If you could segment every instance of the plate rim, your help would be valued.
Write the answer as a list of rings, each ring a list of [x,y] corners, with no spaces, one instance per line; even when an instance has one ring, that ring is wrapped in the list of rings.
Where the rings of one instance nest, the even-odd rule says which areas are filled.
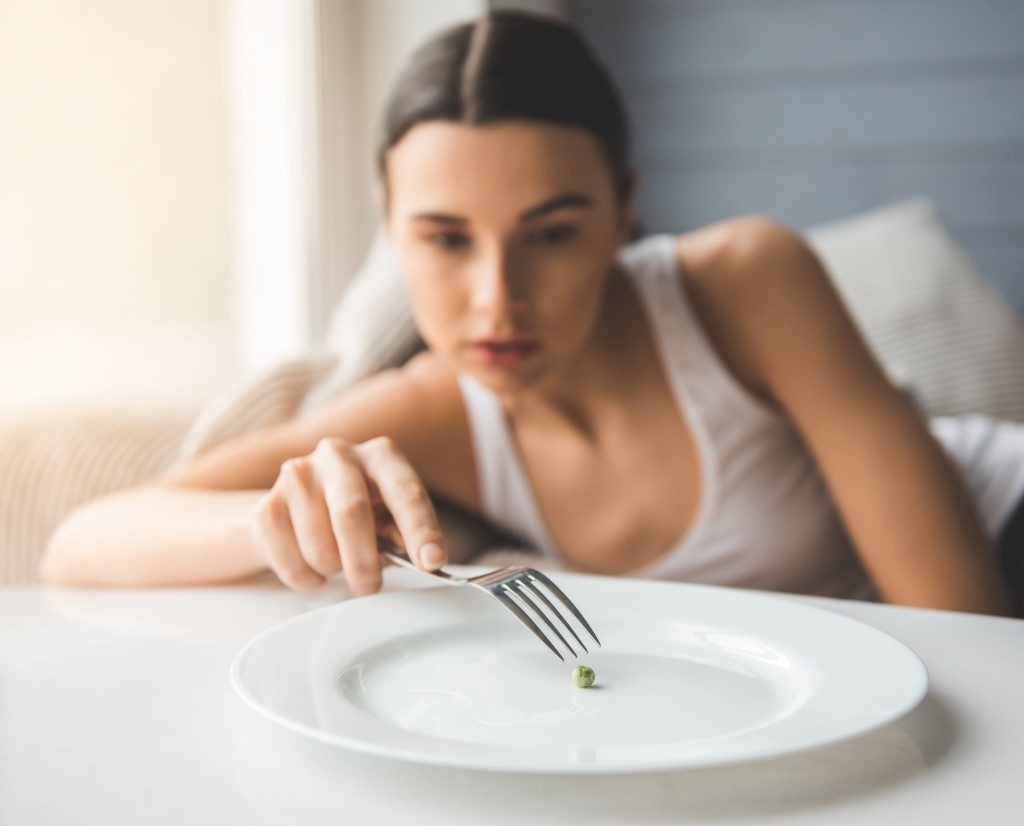
[[[632,588],[662,588],[727,592],[730,598],[786,606],[788,611],[794,609],[827,615],[830,619],[859,626],[862,633],[875,634],[888,638],[918,671],[917,690],[903,707],[894,709],[867,724],[811,742],[797,742],[789,746],[755,749],[747,753],[706,758],[696,762],[689,758],[676,761],[667,761],[660,758],[651,762],[633,759],[621,763],[579,764],[563,763],[530,766],[513,758],[503,762],[480,761],[479,756],[437,753],[430,754],[328,732],[288,717],[262,703],[250,693],[243,681],[242,670],[245,659],[265,637],[282,632],[291,625],[312,622],[315,616],[334,611],[351,602],[347,599],[317,607],[264,628],[245,642],[233,657],[230,669],[230,681],[235,694],[253,711],[292,732],[299,733],[318,741],[364,754],[432,766],[502,773],[586,775],[675,772],[749,763],[796,754],[836,745],[867,735],[903,718],[918,707],[930,690],[931,676],[926,665],[918,653],[895,635],[860,619],[817,605],[810,605],[761,590],[701,583],[679,582],[571,573],[567,576],[626,583]],[[383,593],[400,595],[426,589],[397,588]],[[441,584],[438,589],[451,587]]]

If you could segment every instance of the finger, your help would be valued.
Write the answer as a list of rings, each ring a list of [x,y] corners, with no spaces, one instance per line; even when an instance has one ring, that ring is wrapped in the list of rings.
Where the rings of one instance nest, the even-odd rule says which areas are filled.
[[[324,578],[341,570],[342,563],[324,494],[316,474],[316,468],[308,456],[287,460],[282,467],[281,474],[295,536],[297,540],[300,554],[311,568]]]
[[[330,522],[340,553],[341,562],[349,587],[357,596],[374,593],[380,590],[382,579],[373,510],[361,463],[353,448],[349,445],[332,443],[325,440],[316,450]]]
[[[381,497],[398,527],[406,549],[411,559],[422,568],[432,570],[442,566],[447,561],[447,549],[432,502],[424,484],[409,462],[386,436],[354,446],[368,476],[377,484]],[[436,556],[429,556],[436,547]]]
[[[286,497],[279,491],[272,491],[262,502],[257,512],[255,538],[269,566],[284,584],[293,589],[301,591],[314,589],[323,582],[323,578],[306,563],[301,554],[294,533]]]

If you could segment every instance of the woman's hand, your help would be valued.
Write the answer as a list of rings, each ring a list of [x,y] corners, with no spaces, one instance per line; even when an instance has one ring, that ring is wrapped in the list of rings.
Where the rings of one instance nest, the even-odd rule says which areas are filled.
[[[264,561],[286,585],[297,590],[310,590],[319,586],[327,576],[344,570],[350,589],[357,595],[376,593],[381,588],[381,568],[393,562],[378,553],[377,533],[385,536],[405,551],[418,566],[429,571],[446,563],[447,551],[434,508],[423,481],[390,439],[384,435],[355,445],[336,438],[322,438],[310,454],[285,460],[271,490],[257,504],[247,519],[255,546]]]

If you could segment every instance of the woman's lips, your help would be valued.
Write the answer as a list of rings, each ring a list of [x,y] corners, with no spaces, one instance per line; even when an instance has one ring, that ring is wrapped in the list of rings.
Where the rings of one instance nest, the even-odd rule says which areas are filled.
[[[473,342],[472,349],[473,353],[480,361],[489,366],[505,368],[512,368],[517,367],[524,363],[541,348],[537,341],[519,340],[502,341],[492,340]]]

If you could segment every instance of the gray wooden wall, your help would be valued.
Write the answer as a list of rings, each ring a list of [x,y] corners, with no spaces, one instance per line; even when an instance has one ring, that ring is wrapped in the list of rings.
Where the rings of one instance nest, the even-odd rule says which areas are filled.
[[[635,126],[635,158],[644,178],[640,204],[646,231],[682,231],[734,215],[758,212],[802,229],[911,195],[927,195],[982,271],[1024,311],[1024,0],[571,0],[567,13],[587,34],[623,89]]]

